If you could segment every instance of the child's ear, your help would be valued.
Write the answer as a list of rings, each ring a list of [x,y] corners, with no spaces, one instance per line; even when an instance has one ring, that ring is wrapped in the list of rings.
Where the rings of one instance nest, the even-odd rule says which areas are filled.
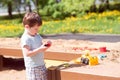
[[[25,28],[29,28],[29,25],[25,25]]]

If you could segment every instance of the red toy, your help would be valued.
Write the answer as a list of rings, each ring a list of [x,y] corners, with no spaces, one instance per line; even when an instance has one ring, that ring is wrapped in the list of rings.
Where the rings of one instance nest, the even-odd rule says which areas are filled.
[[[43,46],[50,47],[51,45],[51,41],[49,41]]]

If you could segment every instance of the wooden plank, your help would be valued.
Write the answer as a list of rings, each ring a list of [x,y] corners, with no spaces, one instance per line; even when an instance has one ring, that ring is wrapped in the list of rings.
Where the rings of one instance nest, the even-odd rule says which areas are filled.
[[[4,56],[0,55],[0,72],[2,70],[3,66],[3,57]]]
[[[45,54],[45,59],[57,60],[68,61],[72,60],[73,59],[77,58],[81,56],[81,54],[68,53],[60,52],[54,52],[46,51]]]
[[[45,54],[45,59],[56,60],[68,61],[79,57],[81,56],[81,54],[67,53],[60,52],[56,52],[46,51]],[[22,57],[23,57],[21,49],[17,49],[7,48],[0,48],[0,54],[2,55],[9,56]]]
[[[0,51],[1,56],[2,55],[9,56],[22,57],[23,57],[21,49],[17,49],[7,48],[1,48]]]
[[[61,80],[120,80],[120,78],[119,77],[115,77],[101,76],[88,74],[78,73],[65,71],[60,71],[60,75],[59,75],[61,78]]]
[[[56,77],[56,69],[57,67],[52,66],[48,68],[48,80],[57,80]]]
[[[48,80],[61,80],[61,77],[59,73],[60,73],[60,71],[57,66],[52,66],[48,68]]]
[[[105,76],[101,75],[98,75],[94,74],[96,75],[92,74],[90,74],[78,72],[65,71],[58,68],[60,67],[54,66],[48,68],[49,73],[48,73],[50,78],[48,79],[51,80],[120,80],[120,77],[107,76],[103,75]]]

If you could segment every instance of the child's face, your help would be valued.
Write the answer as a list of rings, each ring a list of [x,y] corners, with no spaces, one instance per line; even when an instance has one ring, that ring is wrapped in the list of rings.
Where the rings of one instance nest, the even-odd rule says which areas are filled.
[[[32,35],[36,35],[38,33],[40,26],[38,26],[37,24],[32,27],[29,27],[28,25],[27,29],[29,34]]]

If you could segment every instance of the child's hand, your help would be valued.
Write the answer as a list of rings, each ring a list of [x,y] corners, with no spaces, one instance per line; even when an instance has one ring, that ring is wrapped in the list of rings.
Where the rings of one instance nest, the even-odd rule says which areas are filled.
[[[39,48],[39,50],[42,52],[46,51],[49,47],[46,47],[44,43],[43,46],[42,44]]]
[[[52,43],[51,41],[47,41],[47,43],[43,46],[49,47],[53,44]]]

